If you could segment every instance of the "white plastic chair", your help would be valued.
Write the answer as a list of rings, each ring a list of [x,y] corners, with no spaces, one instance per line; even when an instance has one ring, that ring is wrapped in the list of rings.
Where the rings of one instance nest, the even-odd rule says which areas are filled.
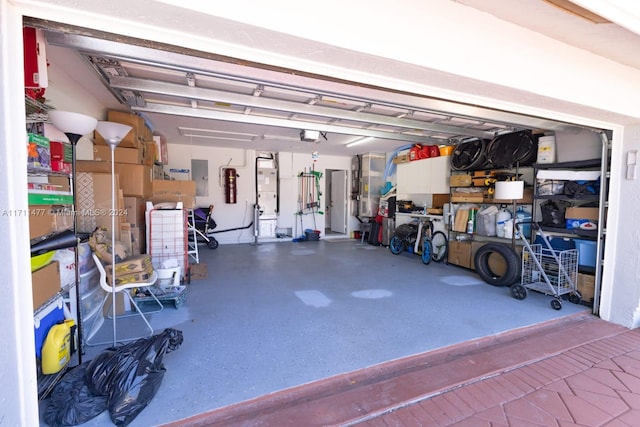
[[[92,346],[118,342],[131,341],[140,338],[147,337],[153,335],[154,330],[147,319],[145,314],[157,313],[163,310],[163,305],[154,293],[151,288],[156,282],[158,278],[157,272],[154,269],[150,278],[144,282],[136,282],[116,285],[114,290],[108,281],[105,269],[101,261],[95,253],[91,253],[100,274],[100,286],[106,293],[100,305],[99,310],[103,311],[107,300],[110,300],[109,309],[109,314],[112,307],[115,295],[114,294],[121,293],[127,297],[133,308],[133,313],[117,315],[116,319],[138,315],[142,318],[148,330],[149,334],[123,339],[117,340],[116,325],[114,321],[113,341],[97,342],[90,342],[90,338],[85,341],[86,345]],[[146,289],[160,309],[143,312],[133,298],[130,290],[134,288],[146,288]],[[93,326],[88,330],[93,330]]]

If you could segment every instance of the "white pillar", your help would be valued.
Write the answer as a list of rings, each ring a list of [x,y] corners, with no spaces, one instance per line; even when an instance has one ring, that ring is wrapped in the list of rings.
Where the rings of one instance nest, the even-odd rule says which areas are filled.
[[[0,330],[0,341],[3,347],[0,368],[2,383],[0,390],[0,423],[4,425],[39,426],[32,298],[30,268],[30,257],[27,209],[26,146],[24,122],[24,83],[22,57],[22,17],[8,0],[0,0],[0,156],[2,160],[0,170],[0,235],[2,239],[0,246],[0,257],[2,269],[0,308],[3,324]]]

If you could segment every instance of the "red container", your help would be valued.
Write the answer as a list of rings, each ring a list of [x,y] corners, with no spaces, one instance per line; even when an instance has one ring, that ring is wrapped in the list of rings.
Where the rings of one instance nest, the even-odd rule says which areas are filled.
[[[429,147],[428,145],[429,157],[437,157],[441,154],[437,145],[430,145]]]
[[[422,150],[422,146],[418,144],[415,144],[409,151],[409,160],[412,161],[418,160],[421,158],[420,155],[420,151]]]
[[[419,153],[419,158],[421,159],[425,159],[430,157],[428,146],[423,146]]]

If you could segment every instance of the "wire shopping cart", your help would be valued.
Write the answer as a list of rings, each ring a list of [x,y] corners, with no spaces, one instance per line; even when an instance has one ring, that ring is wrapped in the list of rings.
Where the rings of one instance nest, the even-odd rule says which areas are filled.
[[[510,291],[512,296],[519,300],[526,299],[529,289],[555,297],[549,302],[553,309],[558,310],[562,308],[562,296],[567,295],[570,302],[577,304],[581,302],[581,293],[577,290],[578,260],[578,249],[557,250],[553,248],[547,236],[536,222],[530,222],[535,234],[539,235],[544,245],[540,243],[530,244],[525,235],[519,230],[523,222],[516,222],[515,227],[523,241],[521,282],[511,285]]]

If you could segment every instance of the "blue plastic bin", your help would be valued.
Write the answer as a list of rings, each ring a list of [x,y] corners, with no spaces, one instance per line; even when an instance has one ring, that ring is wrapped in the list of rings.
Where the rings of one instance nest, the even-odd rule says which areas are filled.
[[[597,249],[597,245],[596,241],[580,239],[573,239],[576,247],[578,250],[578,266],[594,267],[595,269],[597,256],[596,255]]]

